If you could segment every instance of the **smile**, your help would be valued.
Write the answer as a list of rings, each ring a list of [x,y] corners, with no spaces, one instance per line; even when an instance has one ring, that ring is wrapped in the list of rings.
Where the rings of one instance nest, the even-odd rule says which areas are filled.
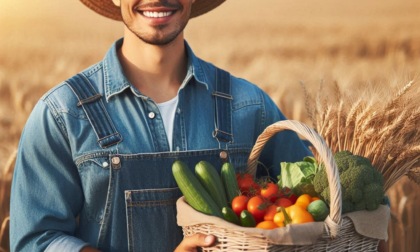
[[[159,18],[171,16],[170,15],[174,12],[170,11],[164,12],[148,11],[144,11],[142,14],[147,17],[152,18]]]

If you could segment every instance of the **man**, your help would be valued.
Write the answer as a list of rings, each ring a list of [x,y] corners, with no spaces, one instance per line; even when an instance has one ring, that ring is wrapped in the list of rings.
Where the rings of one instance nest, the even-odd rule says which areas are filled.
[[[239,172],[245,170],[248,155],[259,134],[270,124],[285,119],[272,100],[260,89],[247,81],[231,76],[226,72],[196,57],[184,39],[183,31],[190,18],[203,14],[222,4],[223,0],[81,0],[90,8],[103,15],[124,22],[124,37],[113,45],[103,60],[55,87],[43,96],[33,110],[22,134],[12,187],[11,206],[11,246],[13,251],[157,251],[195,251],[197,247],[212,246],[216,240],[214,236],[197,235],[183,239],[181,229],[177,226],[175,201],[182,195],[171,174],[172,163],[178,159],[185,161],[191,167],[205,159],[220,168],[223,162],[231,162]],[[270,168],[270,175],[274,177],[279,174],[279,161],[296,161],[311,153],[293,132],[283,132],[270,140],[259,160]]]

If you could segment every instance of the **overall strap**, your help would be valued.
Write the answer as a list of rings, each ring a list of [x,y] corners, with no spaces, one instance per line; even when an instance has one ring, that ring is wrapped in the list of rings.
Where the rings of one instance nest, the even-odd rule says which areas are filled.
[[[233,142],[232,125],[232,102],[233,98],[231,94],[231,87],[230,74],[222,69],[217,68],[216,75],[216,89],[212,94],[215,99],[215,129],[213,133],[213,137],[217,139],[220,144],[222,142],[229,143]]]
[[[97,92],[88,79],[84,74],[79,73],[73,77],[66,81],[78,98],[79,102],[77,104],[78,107],[82,107],[86,114],[90,123],[94,130],[98,140],[97,141],[101,148],[106,148],[122,141],[122,137],[117,131],[108,113],[105,108],[102,98],[102,95]]]

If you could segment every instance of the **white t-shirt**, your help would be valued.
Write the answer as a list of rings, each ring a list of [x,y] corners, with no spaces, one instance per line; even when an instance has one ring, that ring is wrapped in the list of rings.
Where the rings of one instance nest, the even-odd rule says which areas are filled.
[[[175,114],[177,107],[178,99],[178,95],[173,98],[172,99],[162,103],[158,103],[157,105],[161,113],[162,118],[163,120],[164,126],[169,144],[170,148],[170,151],[172,151],[172,147],[173,129]]]

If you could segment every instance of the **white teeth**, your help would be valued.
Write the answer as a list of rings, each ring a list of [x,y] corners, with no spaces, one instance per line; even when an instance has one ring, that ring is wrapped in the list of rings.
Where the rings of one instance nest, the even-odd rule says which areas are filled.
[[[171,15],[172,12],[158,12],[144,11],[143,14],[144,16],[152,18],[157,18],[166,17],[170,15]]]

